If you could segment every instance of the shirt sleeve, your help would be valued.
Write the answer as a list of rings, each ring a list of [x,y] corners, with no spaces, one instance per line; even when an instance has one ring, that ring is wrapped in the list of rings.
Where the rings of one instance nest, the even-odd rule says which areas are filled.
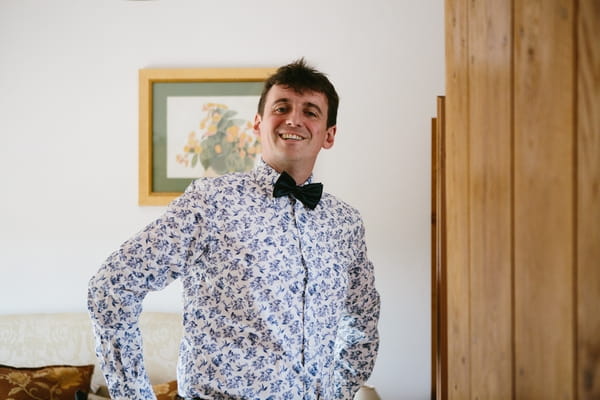
[[[96,349],[112,400],[135,399],[154,400],[155,396],[145,369],[143,359],[142,338],[138,323],[139,316],[142,310],[142,302],[148,292],[162,289],[179,277],[198,247],[197,242],[200,216],[192,211],[193,193],[189,190],[170,205],[164,215],[149,225],[142,231],[127,241],[107,259],[90,281],[88,289],[88,308],[92,321],[96,342]]]
[[[354,249],[355,251],[354,264],[348,269],[349,283],[344,312],[341,319],[336,340],[336,348],[335,394],[337,399],[352,399],[360,387],[369,377],[374,367],[379,345],[379,336],[377,327],[380,311],[380,297],[375,287],[373,264],[367,259],[366,245],[364,237],[365,230],[361,220]]]

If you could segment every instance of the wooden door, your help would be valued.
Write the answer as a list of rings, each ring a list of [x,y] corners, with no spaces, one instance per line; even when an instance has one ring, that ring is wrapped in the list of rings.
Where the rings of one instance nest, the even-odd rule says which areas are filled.
[[[439,358],[448,364],[437,363],[436,398],[462,399],[600,399],[600,0],[446,0],[446,62],[444,198],[445,236],[445,264],[441,267],[445,292],[438,292],[438,304],[444,305],[437,334]]]

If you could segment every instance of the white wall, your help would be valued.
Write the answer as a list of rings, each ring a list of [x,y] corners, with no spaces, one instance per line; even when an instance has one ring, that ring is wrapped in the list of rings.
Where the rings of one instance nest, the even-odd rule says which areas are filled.
[[[429,397],[430,352],[430,253],[429,240],[430,119],[435,113],[435,96],[443,93],[443,0],[372,0],[356,5],[345,0],[288,2],[265,0],[195,1],[173,0],[137,1],[115,0],[0,0],[0,182],[3,189],[0,198],[0,313],[74,311],[85,311],[86,283],[112,249],[163,211],[162,207],[137,207],[138,68],[152,67],[275,67],[302,56],[331,77],[341,96],[337,142],[333,149],[323,153],[316,173],[327,189],[361,209],[366,223],[370,255],[376,266],[377,284],[382,296],[381,352],[371,381],[384,399],[425,399]],[[163,292],[149,295],[145,309],[176,310],[181,309],[177,283]]]

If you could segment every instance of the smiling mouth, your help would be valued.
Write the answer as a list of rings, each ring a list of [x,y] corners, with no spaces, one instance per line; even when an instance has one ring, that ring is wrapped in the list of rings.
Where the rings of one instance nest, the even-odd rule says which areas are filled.
[[[287,133],[283,133],[279,135],[281,139],[288,140],[299,141],[304,140],[304,138],[298,135]]]

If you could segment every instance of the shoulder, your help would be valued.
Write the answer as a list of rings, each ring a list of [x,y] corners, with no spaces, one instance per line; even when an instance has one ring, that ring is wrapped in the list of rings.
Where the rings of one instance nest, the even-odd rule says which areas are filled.
[[[358,209],[336,196],[325,192],[322,197],[320,204],[323,208],[331,213],[333,217],[347,224],[356,224],[363,225],[362,217]]]
[[[226,191],[225,189],[230,188],[236,190],[240,190],[249,185],[253,180],[249,173],[231,173],[215,177],[203,177],[195,179],[186,189],[184,194],[208,196],[217,194]]]
[[[207,207],[215,207],[237,201],[249,193],[255,192],[255,181],[250,173],[231,173],[216,177],[204,177],[196,179],[188,186],[183,194],[172,203],[172,205],[190,208]]]
[[[231,173],[215,177],[203,177],[195,179],[188,187],[186,191],[201,191],[205,192],[208,190],[222,188],[226,186],[235,186],[239,184],[245,185],[253,180],[249,173]]]
[[[314,210],[317,211],[316,217],[320,228],[316,228],[327,232],[326,236],[340,247],[353,254],[364,247],[365,239],[365,225],[363,219],[359,210],[345,201],[329,193],[324,193],[318,207]]]

